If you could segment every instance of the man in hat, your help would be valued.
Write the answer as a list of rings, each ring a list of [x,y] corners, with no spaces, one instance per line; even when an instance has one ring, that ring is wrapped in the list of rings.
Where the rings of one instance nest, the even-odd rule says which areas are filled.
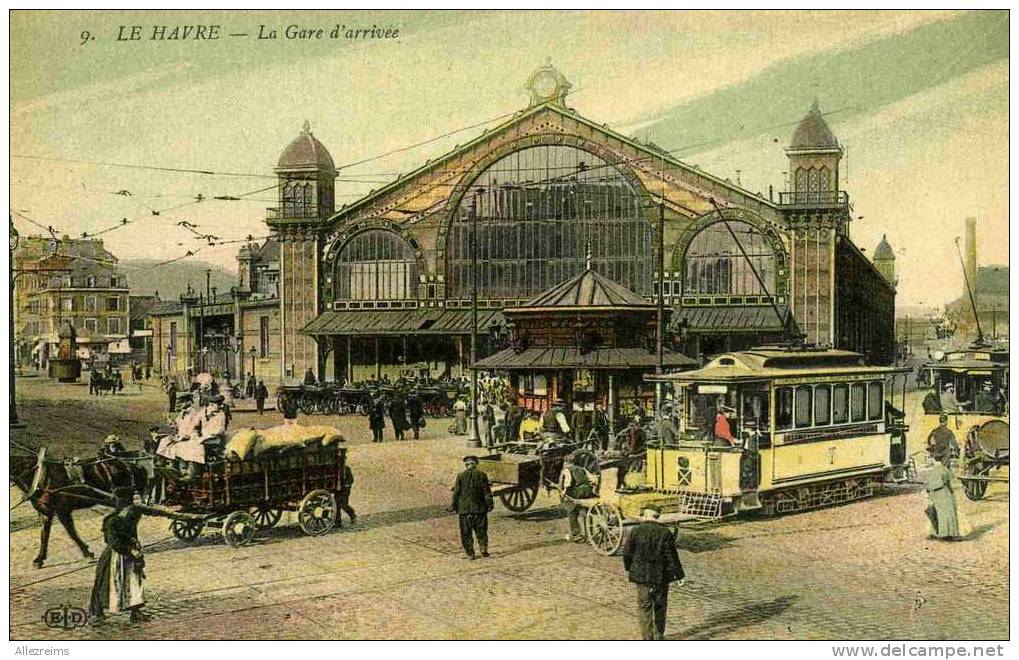
[[[103,439],[98,454],[104,458],[116,458],[128,453],[119,436],[115,434],[110,434]]]
[[[176,413],[177,401],[177,386],[175,382],[171,380],[168,385],[166,390],[168,402],[168,409],[171,414]]]
[[[565,402],[557,399],[542,417],[542,429],[544,433],[559,435],[568,436],[571,430],[566,418],[564,411]]]
[[[377,396],[369,403],[368,418],[369,424],[372,435],[372,442],[383,442],[383,437],[385,413],[385,407],[381,396]]]
[[[660,418],[656,424],[656,431],[657,439],[664,445],[675,445],[678,433],[672,414],[672,407],[668,404],[663,404],[661,409]]]
[[[948,414],[942,413],[939,416],[939,425],[933,430],[928,438],[927,445],[928,453],[936,460],[943,460],[947,464],[959,455],[959,446],[956,437],[947,426],[948,418]]]
[[[728,415],[736,411],[732,408],[726,406],[723,398],[719,397],[716,402],[716,412],[714,428],[714,437],[717,442],[731,446],[736,444],[736,440],[732,433],[731,426]]]
[[[410,424],[407,418],[407,408],[405,399],[401,393],[398,391],[392,395],[389,405],[389,413],[395,436],[395,440],[401,441],[405,439],[405,431],[410,428]]]
[[[410,425],[415,440],[420,439],[420,429],[425,426],[424,417],[424,409],[417,391],[412,391],[407,399],[407,409]]]
[[[582,466],[575,464],[572,455],[564,461],[558,484],[563,495],[561,504],[568,517],[569,529],[566,539],[575,542],[585,542],[587,537],[583,522],[587,512],[588,507],[585,502],[597,494],[593,483],[588,472]]]
[[[477,469],[479,459],[475,456],[466,456],[463,460],[465,468],[457,477],[452,495],[452,510],[458,514],[461,542],[468,559],[475,559],[473,538],[476,537],[482,557],[488,557],[488,522],[487,515],[494,507],[490,484],[486,474]]]
[[[1000,414],[1001,410],[998,408],[997,399],[993,391],[993,383],[989,380],[984,382],[980,390],[974,398],[974,411],[978,412],[994,414]]]
[[[268,396],[268,391],[262,379],[259,379],[253,390],[253,395],[255,399],[258,414],[262,415],[264,411],[265,402]]]
[[[954,384],[950,383],[946,384],[941,398],[942,410],[949,412],[959,412],[963,411],[965,404],[956,398],[956,394]]]
[[[95,579],[90,598],[90,616],[94,625],[103,622],[107,613],[130,612],[132,622],[140,622],[149,619],[140,611],[145,603],[143,584],[145,576],[144,571],[145,561],[136,527],[142,515],[139,496],[129,488],[119,488],[114,491],[116,502],[115,511],[104,518],[102,526],[106,547],[100,556],[96,566]]]
[[[636,587],[639,620],[642,640],[660,640],[664,638],[669,586],[677,580],[681,586],[684,582],[685,574],[676,549],[676,540],[672,532],[658,521],[661,512],[657,507],[649,506],[643,510],[641,523],[632,531],[625,544],[623,554],[624,568],[627,572],[629,580]]]

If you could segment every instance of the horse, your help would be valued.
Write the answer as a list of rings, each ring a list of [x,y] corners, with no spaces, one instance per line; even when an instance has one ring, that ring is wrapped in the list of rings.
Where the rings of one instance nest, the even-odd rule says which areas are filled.
[[[42,450],[32,454],[30,448],[14,445],[25,454],[10,452],[10,480],[25,494],[25,498],[43,518],[39,553],[33,562],[34,568],[42,568],[46,559],[50,532],[54,516],[59,521],[86,559],[94,559],[93,553],[77,533],[72,516],[73,511],[92,507],[97,504],[109,504],[109,496],[117,488],[129,488],[138,493],[146,493],[148,477],[144,468],[129,461],[114,457],[101,457],[74,464],[74,470],[80,470],[80,480],[71,476],[65,462],[45,458]]]

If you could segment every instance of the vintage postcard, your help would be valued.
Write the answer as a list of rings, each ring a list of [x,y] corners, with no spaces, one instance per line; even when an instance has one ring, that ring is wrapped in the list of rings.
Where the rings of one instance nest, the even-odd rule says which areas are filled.
[[[9,270],[9,634],[13,653],[64,655],[80,640],[826,640],[812,655],[1000,656],[1009,640],[1009,14],[1007,10],[871,11],[44,11],[10,12]]]

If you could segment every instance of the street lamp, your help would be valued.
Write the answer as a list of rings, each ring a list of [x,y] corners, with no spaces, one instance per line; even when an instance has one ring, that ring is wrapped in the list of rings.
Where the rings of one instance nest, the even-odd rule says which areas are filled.
[[[255,359],[257,351],[255,346],[251,346],[249,350],[250,355],[251,359],[251,370],[250,372],[252,376],[255,376]]]
[[[14,225],[12,217],[9,216],[10,227],[9,242],[9,265],[10,269],[9,282],[9,299],[10,303],[9,322],[9,394],[10,398],[9,407],[9,422],[11,426],[19,424],[16,402],[15,342],[15,326],[14,317],[16,301],[14,296],[15,282],[14,255],[20,241],[19,235]]]

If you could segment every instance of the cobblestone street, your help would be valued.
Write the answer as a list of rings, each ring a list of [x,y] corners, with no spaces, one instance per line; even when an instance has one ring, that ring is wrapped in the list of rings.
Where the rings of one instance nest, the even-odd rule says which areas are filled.
[[[11,511],[11,639],[96,638],[218,639],[412,639],[416,638],[631,639],[638,636],[634,595],[618,557],[599,557],[589,546],[565,542],[566,522],[545,493],[527,513],[514,515],[498,504],[491,518],[492,558],[467,562],[459,547],[456,517],[447,511],[450,488],[467,448],[463,438],[444,437],[447,421],[430,419],[425,439],[415,442],[368,444],[365,417],[315,417],[314,422],[335,424],[346,433],[356,480],[352,498],[359,522],[321,537],[304,537],[290,514],[248,546],[232,550],[211,530],[190,547],[170,536],[165,519],[146,518],[139,532],[147,547],[146,590],[152,621],[134,626],[118,616],[101,628],[49,629],[41,618],[48,608],[64,605],[85,607],[94,574],[60,526],[54,526],[46,568],[35,570],[30,563],[38,548],[39,527],[35,512],[26,504]],[[688,574],[687,585],[671,590],[667,635],[679,639],[1004,639],[1008,637],[1008,491],[995,483],[983,502],[958,501],[967,539],[957,544],[928,540],[922,489],[915,484],[884,489],[877,498],[832,508],[773,518],[746,518],[679,532],[680,555]],[[88,420],[117,411],[143,428],[160,417],[161,396],[151,387],[140,393],[88,401],[75,386],[57,386],[39,378],[18,380],[27,429],[16,432],[40,440],[39,428],[86,428],[76,442],[84,448],[103,436],[98,428],[75,424],[72,414]],[[77,528],[98,555],[102,509],[76,513]],[[232,427],[251,425],[255,414],[237,413]],[[261,420],[263,426],[280,421],[274,412]],[[75,401],[61,407],[43,397]],[[68,418],[42,420],[63,410]]]

